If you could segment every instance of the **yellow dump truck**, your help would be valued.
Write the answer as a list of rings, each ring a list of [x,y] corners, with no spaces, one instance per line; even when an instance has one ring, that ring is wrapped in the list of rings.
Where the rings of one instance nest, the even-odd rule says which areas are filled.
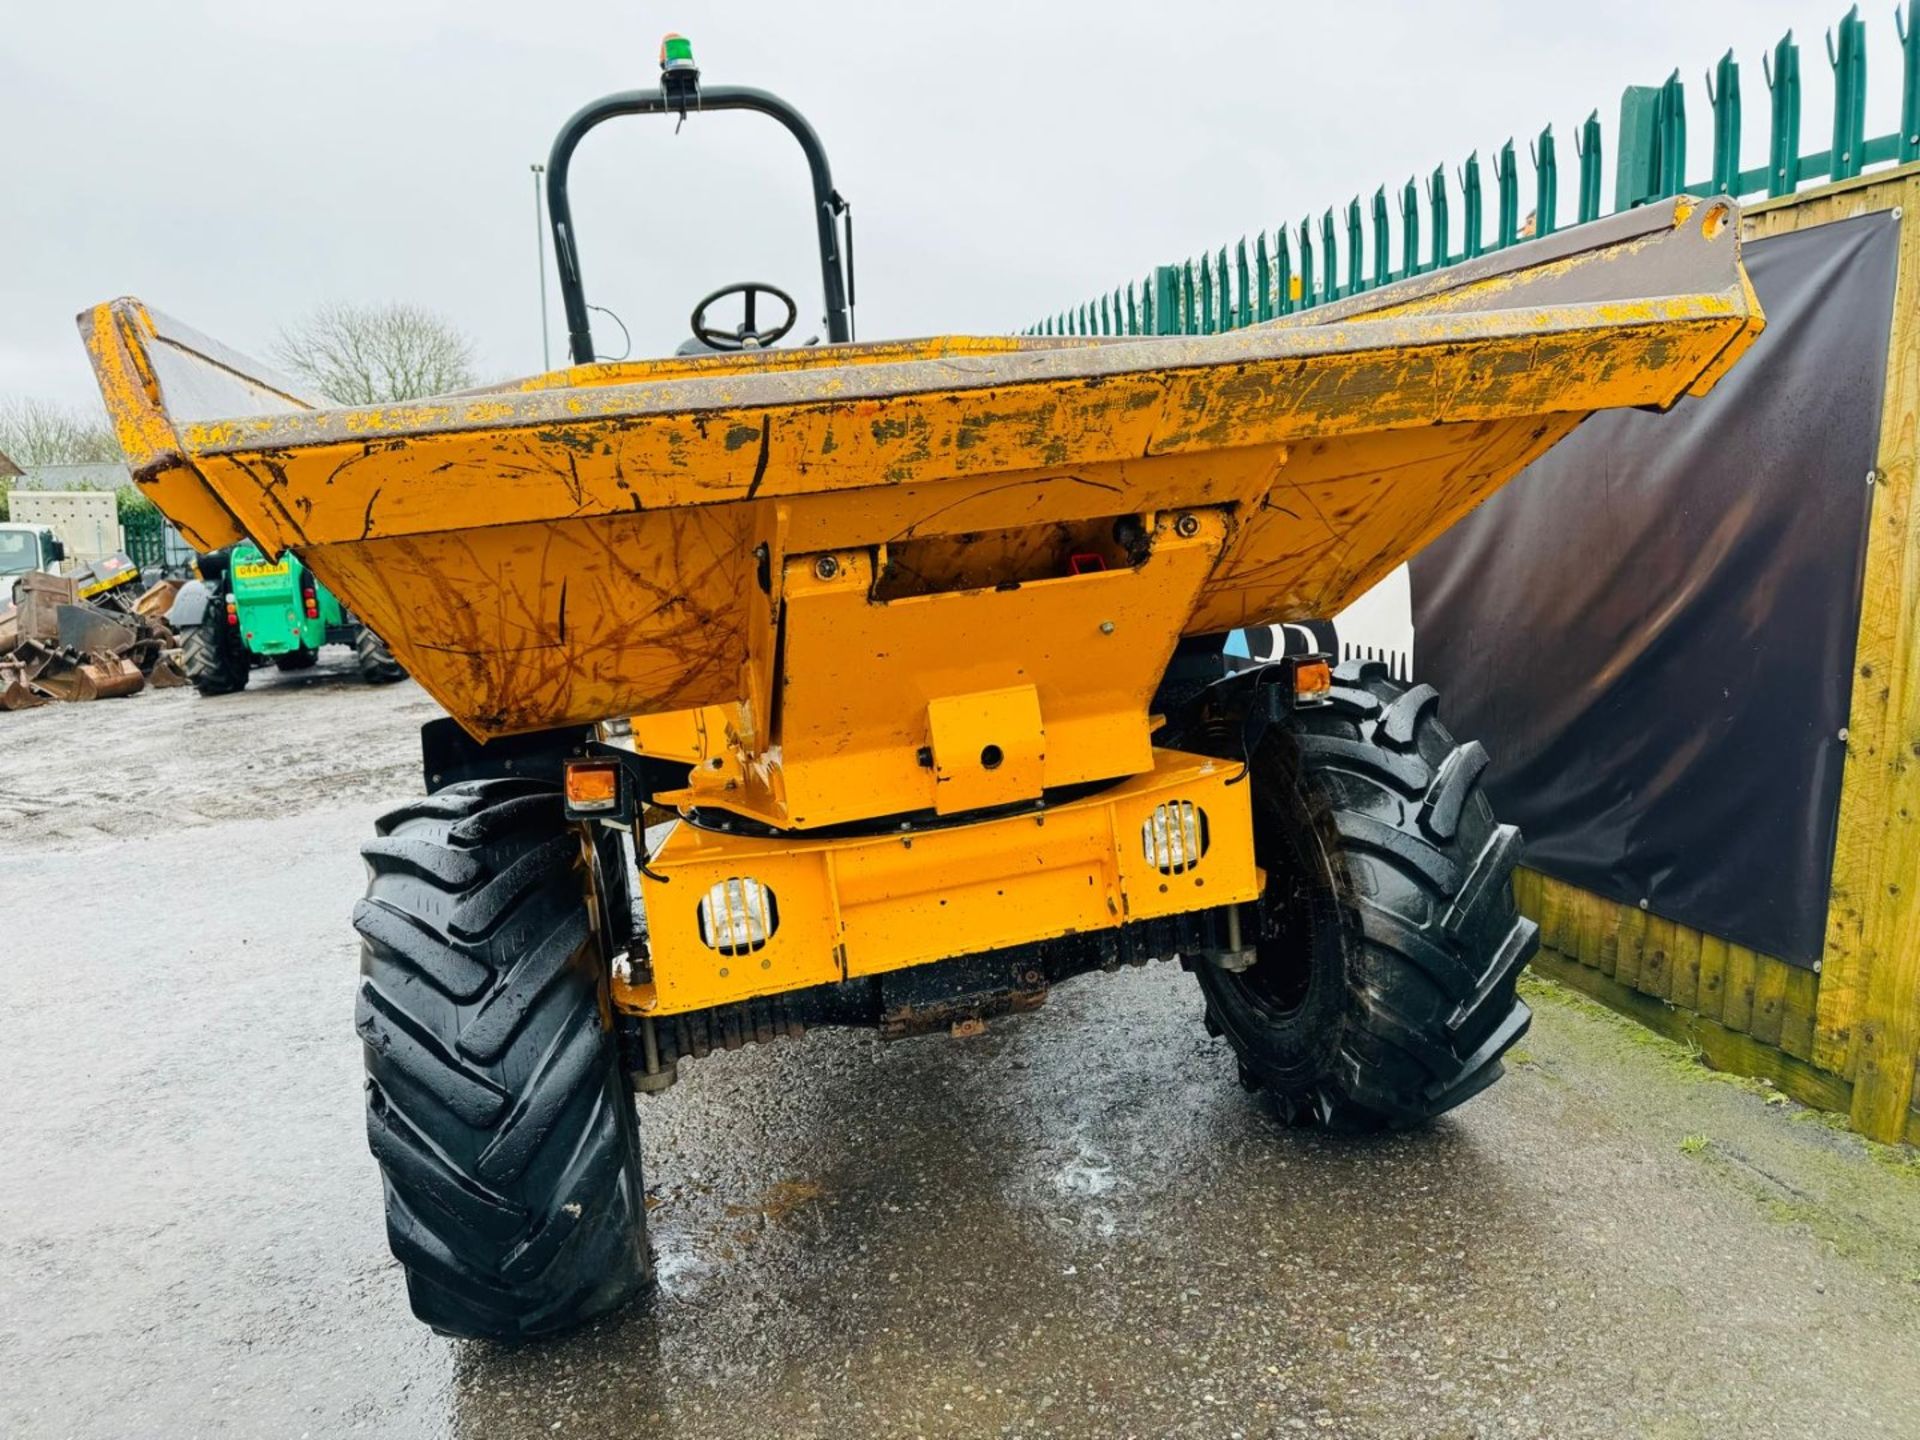
[[[707,87],[669,63],[660,89],[608,96],[567,123],[549,162],[549,204],[574,363],[526,380],[414,403],[333,409],[132,299],[102,304],[80,318],[101,388],[141,487],[202,551],[249,538],[273,555],[292,550],[376,632],[449,715],[423,732],[425,791],[380,822],[358,910],[369,1132],[416,1314],[448,1334],[517,1338],[565,1328],[622,1303],[650,1279],[634,1092],[663,1089],[690,1058],[827,1024],[966,1033],[1084,973],[1177,958],[1198,982],[1197,1014],[1286,1121],[1348,1132],[1419,1124],[1488,1086],[1530,1017],[1514,986],[1536,940],[1508,887],[1521,842],[1482,796],[1483,749],[1447,732],[1432,688],[1312,654],[1229,672],[1219,638],[1238,627],[1331,616],[1599,408],[1668,406],[1715,383],[1763,323],[1740,262],[1737,208],[1726,199],[1666,201],[1274,322],[1207,338],[949,338],[852,344],[841,200],[813,131],[786,103],[756,90]],[[744,319],[728,327],[702,302],[687,354],[622,364],[597,361],[566,177],[575,145],[605,119],[688,110],[764,112],[798,139],[812,171],[828,344],[777,349],[796,316],[783,291],[744,285]]]

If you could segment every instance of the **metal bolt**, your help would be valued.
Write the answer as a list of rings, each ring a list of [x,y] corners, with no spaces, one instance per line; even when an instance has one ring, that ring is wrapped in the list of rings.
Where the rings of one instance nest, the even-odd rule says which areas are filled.
[[[1866,474],[1865,481],[1870,486],[1875,485],[1879,477],[1879,473],[1877,469],[1870,469]]]
[[[1838,740],[1843,743],[1847,742],[1849,738],[1849,728],[1843,726],[1838,730],[1837,735]]]
[[[1820,974],[1823,968],[1822,960],[1817,959],[1813,961],[1812,968],[1815,974]]]
[[[1189,513],[1180,515],[1175,522],[1175,527],[1177,534],[1184,538],[1190,538],[1196,534],[1199,528],[1199,522],[1196,516]]]
[[[1116,628],[1114,622],[1108,620],[1101,622],[1099,628],[1102,634],[1110,635],[1114,633]]]
[[[1649,909],[1649,899],[1642,897],[1637,903],[1640,910],[1645,911]]]
[[[839,569],[838,560],[831,555],[822,556],[816,561],[815,570],[817,577],[823,580],[829,580],[835,577]]]

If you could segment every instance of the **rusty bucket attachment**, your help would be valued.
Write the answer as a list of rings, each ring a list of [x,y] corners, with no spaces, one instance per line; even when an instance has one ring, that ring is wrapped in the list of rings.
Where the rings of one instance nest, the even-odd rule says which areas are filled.
[[[59,643],[59,611],[61,607],[75,605],[79,599],[76,582],[70,578],[35,572],[22,576],[16,584],[17,627],[19,639],[52,645]]]
[[[16,683],[42,698],[70,702],[122,697],[137,692],[146,682],[139,667],[124,656],[78,654],[64,651],[46,651],[37,646],[28,646],[16,653],[27,662],[18,669]],[[27,708],[23,705],[11,705],[7,708]]]
[[[89,672],[88,667],[54,655],[35,674],[31,684],[33,689],[47,698],[64,702],[90,701],[99,697],[99,688],[95,675]]]
[[[19,602],[0,611],[0,710],[29,709],[53,700],[81,701],[130,695],[146,685],[148,670],[178,672],[164,657],[174,640],[163,621],[137,607],[121,604],[117,593],[82,599],[86,585],[76,578],[34,573],[21,578],[18,585]],[[170,584],[153,588],[171,593]],[[156,684],[179,683],[171,677]]]
[[[180,662],[178,650],[169,649],[160,653],[147,673],[147,683],[157,689],[178,688],[189,683]]]
[[[49,703],[49,697],[36,691],[21,678],[17,671],[0,661],[0,711],[16,711],[34,708]]]
[[[93,699],[121,698],[138,692],[146,684],[146,677],[132,660],[124,656],[92,657],[81,661],[76,668],[93,690]]]
[[[57,641],[63,648],[77,652],[88,652],[112,656],[123,655],[134,646],[138,637],[136,627],[126,619],[91,606],[68,604],[56,607]]]

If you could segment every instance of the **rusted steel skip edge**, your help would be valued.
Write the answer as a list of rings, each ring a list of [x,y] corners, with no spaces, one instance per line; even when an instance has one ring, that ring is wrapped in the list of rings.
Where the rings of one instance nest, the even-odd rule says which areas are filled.
[[[685,425],[608,420],[573,425],[565,434],[532,428],[430,433],[413,439],[204,453],[194,472],[258,540],[274,549],[444,530],[448,513],[461,514],[461,528],[760,499],[821,495],[837,490],[991,475],[1009,483],[1051,472],[1313,438],[1624,405],[1666,405],[1688,391],[1714,357],[1736,345],[1751,321],[1713,313],[1696,322],[1517,330],[1504,346],[1486,338],[1396,349],[1368,348],[1306,370],[1298,361],[1236,371],[1226,383],[1194,384],[1178,373],[1120,377],[1100,388],[998,390],[983,397],[976,424],[938,414],[941,401],[861,407],[833,403],[711,415]],[[1635,350],[1639,363],[1620,371],[1608,351]],[[726,450],[729,430],[747,432],[735,451]]]
[[[1194,372],[1232,371],[1249,377],[1303,370],[1313,361],[1366,352],[1403,353],[1512,340],[1546,339],[1591,331],[1662,328],[1743,321],[1748,309],[1737,292],[1652,298],[1630,302],[1362,320],[1310,329],[1253,329],[1220,336],[1117,340],[1066,352],[1050,349],[965,359],[921,360],[847,366],[845,370],[737,375],[529,392],[503,397],[359,409],[336,409],[188,424],[182,433],[187,448],[198,455],[232,454],[339,442],[384,441],[534,428],[677,419],[716,428],[729,417],[837,407],[857,415],[863,407],[892,408],[982,392],[1001,394],[1139,379],[1170,385]],[[1202,435],[1174,433],[1159,453],[1212,446]],[[747,483],[737,477],[707,499],[737,498]],[[1435,423],[1448,417],[1434,412],[1397,417],[1397,424]],[[751,445],[753,437],[734,437],[731,454]],[[1381,428],[1362,414],[1352,428]],[[1090,452],[1077,459],[1111,458]]]

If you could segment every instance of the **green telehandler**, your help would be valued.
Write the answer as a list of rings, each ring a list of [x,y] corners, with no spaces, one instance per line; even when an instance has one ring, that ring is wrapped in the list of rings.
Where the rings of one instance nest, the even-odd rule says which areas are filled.
[[[253,667],[270,662],[285,673],[312,667],[323,644],[350,645],[362,676],[371,683],[391,683],[407,675],[378,635],[358,621],[291,551],[271,560],[250,540],[201,556],[197,580],[184,587],[167,618],[182,636],[181,664],[188,679],[203,696],[227,694],[246,687]]]

